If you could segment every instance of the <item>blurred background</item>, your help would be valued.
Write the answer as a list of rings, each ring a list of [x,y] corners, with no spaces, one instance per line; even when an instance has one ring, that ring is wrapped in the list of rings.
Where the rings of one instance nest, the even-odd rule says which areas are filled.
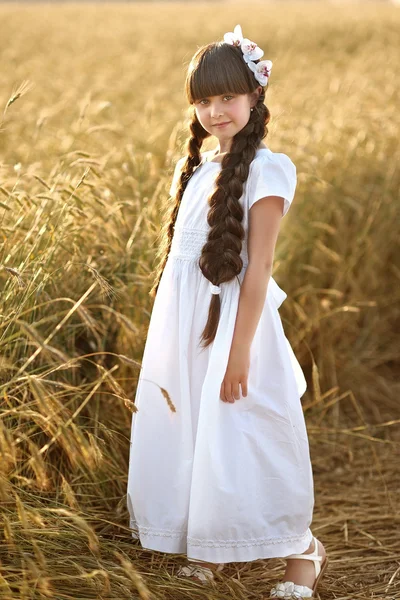
[[[298,184],[292,210],[282,224],[275,256],[274,278],[289,296],[280,309],[284,329],[307,377],[308,389],[302,400],[308,430],[315,483],[315,514],[312,532],[323,541],[332,562],[320,589],[322,597],[339,599],[400,598],[399,490],[399,297],[399,141],[400,133],[398,60],[400,14],[397,2],[280,2],[4,3],[0,4],[1,113],[0,122],[0,494],[2,522],[0,553],[0,599],[170,598],[250,598],[266,592],[283,570],[281,560],[231,563],[217,595],[190,581],[177,583],[171,574],[183,556],[160,554],[141,548],[129,531],[126,498],[130,428],[135,392],[152,304],[148,294],[161,221],[167,205],[170,180],[175,163],[184,152],[187,129],[187,104],[183,92],[185,71],[195,50],[241,24],[245,36],[257,42],[274,65],[265,101],[272,115],[264,141],[273,152],[286,152],[297,166]],[[214,148],[216,138],[208,140],[205,149]]]

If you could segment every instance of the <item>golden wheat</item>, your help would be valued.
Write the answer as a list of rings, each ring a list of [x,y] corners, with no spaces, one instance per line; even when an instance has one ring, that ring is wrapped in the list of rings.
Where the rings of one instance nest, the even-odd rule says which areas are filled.
[[[173,166],[181,154],[187,130],[183,92],[184,70],[198,45],[217,39],[239,22],[275,64],[266,100],[272,115],[266,144],[274,151],[287,153],[297,165],[298,183],[295,201],[278,239],[274,276],[289,297],[280,310],[286,332],[303,367],[309,386],[304,398],[316,486],[315,529],[321,529],[335,556],[328,594],[337,598],[398,598],[400,547],[395,525],[399,515],[398,410],[399,237],[399,112],[398,37],[400,13],[394,5],[368,3],[352,6],[289,2],[253,4],[250,12],[244,3],[151,3],[99,5],[0,5],[3,113],[0,122],[0,401],[0,496],[3,526],[0,548],[0,599],[85,598],[243,598],[266,591],[281,569],[279,561],[230,564],[218,594],[170,577],[177,558],[145,550],[131,538],[125,500],[130,426],[145,337],[150,317],[149,280]],[[176,409],[169,391],[160,387],[160,401]]]

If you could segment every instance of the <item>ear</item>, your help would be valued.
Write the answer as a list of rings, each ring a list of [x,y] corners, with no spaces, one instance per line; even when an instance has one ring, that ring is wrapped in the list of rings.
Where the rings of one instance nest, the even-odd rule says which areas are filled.
[[[262,92],[262,89],[264,89],[260,86],[258,86],[254,92],[252,94],[252,99],[251,106],[253,107],[257,104],[258,100],[259,97]]]

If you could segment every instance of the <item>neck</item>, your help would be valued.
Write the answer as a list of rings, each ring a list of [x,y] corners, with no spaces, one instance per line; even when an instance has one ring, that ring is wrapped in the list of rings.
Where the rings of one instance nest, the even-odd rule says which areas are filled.
[[[230,149],[230,144],[222,144],[224,145],[219,144],[219,146],[214,150],[215,156],[228,153]]]
[[[213,157],[220,156],[220,155],[228,153],[230,150],[231,143],[226,143],[221,145],[221,142],[219,145],[214,151]],[[266,143],[261,142],[259,146],[259,148],[266,148],[268,147],[264,144]]]

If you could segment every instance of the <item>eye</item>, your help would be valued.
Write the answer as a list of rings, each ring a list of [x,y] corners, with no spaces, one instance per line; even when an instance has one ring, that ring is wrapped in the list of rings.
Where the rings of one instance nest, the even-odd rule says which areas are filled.
[[[203,105],[206,103],[208,103],[208,99],[204,98],[200,100],[199,99],[198,104]],[[231,99],[235,96],[229,95],[225,95],[224,97],[223,95],[224,101],[227,97],[227,99]]]

